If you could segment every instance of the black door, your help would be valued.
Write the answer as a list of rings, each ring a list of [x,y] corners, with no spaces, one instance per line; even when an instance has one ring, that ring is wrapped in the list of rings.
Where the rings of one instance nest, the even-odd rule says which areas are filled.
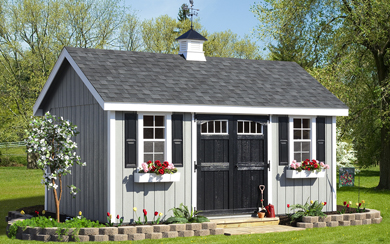
[[[267,181],[267,123],[268,117],[264,116],[221,116],[197,115],[198,137],[197,188],[197,208],[207,215],[218,214],[229,214],[252,213],[261,206],[259,185],[265,185]],[[267,201],[266,197],[267,187],[264,193],[264,206]]]

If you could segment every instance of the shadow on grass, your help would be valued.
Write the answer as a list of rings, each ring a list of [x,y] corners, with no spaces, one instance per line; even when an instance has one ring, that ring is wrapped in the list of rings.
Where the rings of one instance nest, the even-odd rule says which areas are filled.
[[[355,186],[351,187],[345,187],[337,188],[337,191],[340,192],[354,192],[358,193],[360,189],[360,192],[363,192],[375,194],[386,194],[390,195],[390,190],[379,189],[381,190],[376,189],[376,187],[362,187]]]
[[[378,171],[362,170],[361,172],[356,175],[356,176],[365,177],[378,177],[380,176],[380,172]]]
[[[15,211],[15,210],[23,207],[27,207],[37,205],[43,205],[44,203],[44,196],[35,196],[33,197],[23,198],[19,198],[0,200],[0,207],[1,205],[0,212],[0,218],[1,216],[0,223],[0,236],[5,234],[6,230],[7,222],[5,222],[5,217],[8,216],[8,212],[11,211]]]

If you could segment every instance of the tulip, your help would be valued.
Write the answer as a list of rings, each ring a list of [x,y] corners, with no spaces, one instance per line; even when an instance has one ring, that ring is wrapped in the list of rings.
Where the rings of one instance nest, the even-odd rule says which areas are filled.
[[[348,203],[346,207],[349,208],[349,204]]]
[[[365,200],[362,200],[363,205],[365,202]]]
[[[359,203],[356,203],[356,206],[359,206]]]
[[[163,215],[162,211],[159,215],[159,216],[163,216]]]
[[[352,201],[349,201],[349,205],[352,205]]]
[[[328,202],[324,202],[324,207],[327,203]]]
[[[147,213],[146,209],[143,209],[143,212],[146,217]]]
[[[133,211],[136,212],[137,210],[136,206],[135,208],[134,206]]]
[[[287,208],[291,207],[290,206],[290,204],[287,204]]]
[[[158,214],[157,210],[156,212],[155,210],[154,216],[157,216]]]
[[[324,206],[326,204],[323,202],[320,203]]]
[[[310,203],[313,204],[313,200],[311,200]]]
[[[120,217],[118,214],[116,218],[119,219]]]
[[[362,204],[363,203],[359,203],[359,208]]]
[[[107,217],[111,216],[110,215],[109,211],[108,213],[107,211]]]
[[[22,209],[20,213],[23,215],[25,214],[25,213]]]
[[[109,218],[112,219],[112,215],[110,213]]]
[[[83,215],[82,214],[81,210],[80,212],[79,210],[79,216]]]
[[[42,214],[45,215],[46,211],[44,210],[42,210]]]
[[[343,202],[344,206],[348,203],[346,201]]]

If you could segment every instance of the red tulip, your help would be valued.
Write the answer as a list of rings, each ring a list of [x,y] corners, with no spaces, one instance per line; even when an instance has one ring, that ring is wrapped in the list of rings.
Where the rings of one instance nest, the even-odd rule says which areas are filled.
[[[143,212],[146,217],[147,213],[146,209],[143,209]]]
[[[118,214],[117,217],[118,220],[120,218]]]
[[[287,208],[291,207],[290,206],[290,204],[287,204]]]
[[[108,211],[107,214],[108,218],[110,215],[110,213]]]
[[[343,204],[344,204],[344,207],[347,203],[345,200]]]
[[[349,208],[349,204],[348,203],[346,207]]]
[[[324,207],[327,203],[328,202],[324,202]]]
[[[154,214],[156,217],[158,214],[158,212],[156,210]]]
[[[359,203],[359,208],[362,204],[363,203]]]

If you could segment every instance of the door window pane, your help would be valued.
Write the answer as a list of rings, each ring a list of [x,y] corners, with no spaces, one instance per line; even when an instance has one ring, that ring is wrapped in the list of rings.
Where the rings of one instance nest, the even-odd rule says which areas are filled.
[[[210,121],[204,122],[201,124],[201,134],[226,134],[227,132],[227,121],[221,120],[214,120]]]

